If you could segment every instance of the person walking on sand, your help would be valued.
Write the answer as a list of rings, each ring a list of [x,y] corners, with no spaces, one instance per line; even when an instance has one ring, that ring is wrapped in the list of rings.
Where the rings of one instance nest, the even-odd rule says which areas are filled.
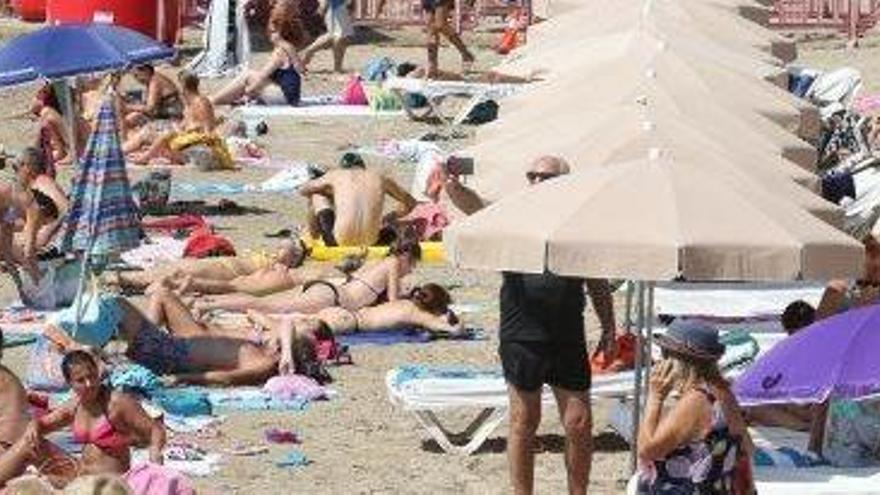
[[[310,207],[310,217],[309,228],[313,237],[321,237],[327,246],[368,246],[376,244],[380,239],[380,232],[383,221],[384,196],[389,195],[400,203],[400,208],[392,214],[399,218],[407,215],[417,204],[416,200],[398,184],[394,180],[366,167],[362,158],[354,153],[345,153],[340,161],[340,167],[306,183],[300,189],[300,193],[309,199]]]
[[[462,59],[463,67],[463,72],[468,72],[475,58],[456,31],[449,23],[450,14],[455,12],[454,0],[422,0],[422,5],[425,15],[428,38],[427,37],[428,78],[434,78],[438,73],[440,37],[442,35],[457,49]]]
[[[565,459],[569,494],[585,494],[588,486],[592,454],[592,419],[590,401],[591,374],[587,358],[584,320],[585,302],[584,289],[585,285],[602,327],[599,350],[609,362],[615,358],[615,318],[610,285],[606,279],[581,279],[557,276],[551,273],[535,274],[504,272],[500,292],[500,336],[499,353],[508,390],[510,414],[510,426],[507,449],[511,481],[516,494],[531,494],[534,490],[534,440],[541,418],[541,398],[543,384],[550,385],[555,396],[565,434]],[[444,187],[452,203],[466,214],[472,214],[488,204],[474,191],[461,184],[456,177],[449,176]],[[525,176],[530,185],[534,185],[569,173],[569,166],[561,158],[546,156],[534,161]]]
[[[309,45],[303,52],[303,63],[307,68],[316,52],[329,48],[332,49],[333,61],[333,71],[337,73],[343,73],[343,61],[348,44],[354,33],[351,22],[349,12],[351,5],[351,0],[321,0],[319,10],[323,15],[326,28],[326,33],[320,36]]]

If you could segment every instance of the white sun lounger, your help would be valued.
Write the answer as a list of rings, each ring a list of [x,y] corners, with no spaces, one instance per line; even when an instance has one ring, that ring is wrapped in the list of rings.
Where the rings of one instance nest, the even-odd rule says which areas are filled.
[[[457,125],[462,123],[473,108],[481,102],[490,99],[500,99],[516,92],[526,85],[518,84],[503,83],[495,84],[460,81],[438,81],[415,78],[389,78],[383,84],[384,88],[397,94],[403,99],[403,93],[414,93],[423,95],[427,99],[429,110],[422,115],[418,115],[410,108],[404,105],[404,109],[409,117],[415,120],[422,120],[429,117],[434,116]],[[441,106],[444,100],[450,96],[468,97],[468,101],[455,117],[445,116],[442,112]]]
[[[378,118],[399,117],[406,114],[401,110],[389,111],[373,111],[368,105],[355,105],[325,104],[323,105],[289,106],[281,105],[247,105],[236,107],[233,112],[246,120],[253,120],[261,118],[276,117],[307,118],[336,117],[373,117]]]
[[[809,303],[815,307],[821,298],[824,288],[824,284],[812,284],[730,283],[676,283],[658,285],[654,291],[654,300],[655,314],[663,314],[679,316],[708,316],[723,318],[747,318],[773,316],[779,316],[789,303],[801,299]]]
[[[389,400],[394,404],[414,414],[420,424],[445,452],[468,455],[476,451],[507,416],[508,405],[507,386],[500,370],[490,370],[465,367],[400,366],[386,373],[386,388]],[[634,383],[634,372],[629,371],[619,373],[595,376],[592,381],[591,399],[612,399],[621,404],[631,397]],[[439,411],[470,409],[479,411],[465,430],[459,433],[450,432],[436,415]],[[757,334],[755,337],[761,350],[766,351],[785,336],[780,334]],[[542,402],[555,405],[555,400],[549,387],[543,387]],[[465,442],[462,446],[453,442],[454,438],[462,438]],[[617,428],[623,425],[611,424]]]
[[[508,407],[507,387],[499,370],[482,370],[463,367],[458,368],[414,367],[425,371],[422,377],[407,377],[413,367],[405,366],[390,370],[386,375],[386,386],[389,399],[392,403],[414,414],[420,424],[445,452],[468,455],[476,451],[506,418]],[[612,375],[594,377],[591,393],[593,398],[625,396],[632,391],[633,374],[629,372]],[[459,433],[450,432],[437,416],[438,411],[473,409],[479,412],[465,429]],[[556,405],[550,387],[545,387],[542,393],[542,403]],[[462,436],[465,440],[464,445],[457,445],[452,440]]]

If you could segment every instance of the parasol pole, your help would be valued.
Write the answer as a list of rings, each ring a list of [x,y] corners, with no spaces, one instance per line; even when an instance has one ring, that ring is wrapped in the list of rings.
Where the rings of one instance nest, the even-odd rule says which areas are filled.
[[[652,370],[653,346],[654,303],[654,294],[655,282],[647,282],[647,290],[646,313],[645,321],[646,335],[646,352],[644,380],[644,387],[643,402],[646,402],[647,397],[647,393],[649,389],[649,379]]]
[[[641,413],[640,409],[641,397],[643,346],[644,345],[642,332],[645,322],[645,287],[643,281],[636,282],[637,304],[636,339],[636,352],[634,372],[631,437],[631,445],[630,468],[631,472],[635,472],[637,465],[638,430]]]
[[[635,291],[633,282],[630,280],[626,280],[625,297],[625,316],[624,325],[628,333],[632,333],[632,328],[633,324],[632,317],[632,306],[634,294]]]

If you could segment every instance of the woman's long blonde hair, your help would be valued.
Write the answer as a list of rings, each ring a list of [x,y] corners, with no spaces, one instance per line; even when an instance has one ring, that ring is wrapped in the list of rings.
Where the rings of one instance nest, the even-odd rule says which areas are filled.
[[[675,387],[680,393],[689,388],[695,387],[704,384],[716,386],[725,386],[727,383],[723,377],[718,366],[717,361],[713,361],[697,359],[686,355],[673,352],[669,352],[667,356],[673,363],[676,380]]]

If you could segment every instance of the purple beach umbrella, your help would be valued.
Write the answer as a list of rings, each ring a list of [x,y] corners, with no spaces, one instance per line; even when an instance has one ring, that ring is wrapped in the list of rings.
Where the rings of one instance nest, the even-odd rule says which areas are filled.
[[[734,388],[737,397],[742,405],[753,405],[779,403],[820,403],[829,398],[857,399],[880,393],[880,305],[873,305],[849,311],[819,321],[777,344],[758,360],[736,380]]]

